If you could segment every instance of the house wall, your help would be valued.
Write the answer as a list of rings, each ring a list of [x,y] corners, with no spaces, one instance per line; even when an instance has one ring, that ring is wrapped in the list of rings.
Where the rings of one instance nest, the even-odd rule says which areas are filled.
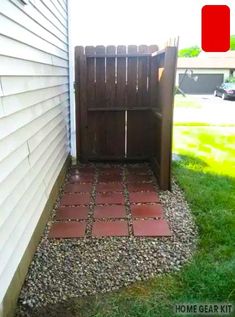
[[[0,315],[3,316],[3,299],[24,254],[44,209],[56,180],[69,154],[69,102],[68,53],[67,0],[28,0],[26,5],[20,0],[0,0],[0,7],[0,146]]]
[[[208,69],[190,68],[191,69],[192,69],[194,73],[201,74],[222,74],[224,75],[224,79],[227,79],[229,77],[230,73],[229,69]],[[176,85],[179,85],[179,74],[184,74],[185,70],[185,69],[178,68],[177,70],[176,77]]]

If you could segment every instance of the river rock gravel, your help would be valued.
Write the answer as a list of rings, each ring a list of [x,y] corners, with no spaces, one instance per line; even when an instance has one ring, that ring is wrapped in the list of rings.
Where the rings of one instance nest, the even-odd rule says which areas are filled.
[[[184,264],[189,261],[196,248],[197,240],[197,230],[188,205],[181,190],[173,179],[172,186],[172,191],[157,191],[164,210],[164,217],[168,222],[172,233],[172,237],[150,238],[142,238],[131,235],[127,237],[112,237],[100,238],[88,237],[80,239],[48,239],[48,231],[51,225],[59,199],[46,228],[44,235],[36,251],[18,300],[17,317],[28,317],[33,309],[67,300],[76,297],[84,296],[113,291],[137,281],[142,281],[154,276],[175,271],[179,271]]]

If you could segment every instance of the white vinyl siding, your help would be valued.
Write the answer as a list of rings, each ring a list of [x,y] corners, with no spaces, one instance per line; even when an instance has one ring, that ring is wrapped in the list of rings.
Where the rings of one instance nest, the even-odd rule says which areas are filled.
[[[0,7],[0,146],[0,305],[36,227],[56,179],[69,153],[69,81],[67,7],[67,1],[59,0],[31,0],[25,5],[19,0],[0,0]]]

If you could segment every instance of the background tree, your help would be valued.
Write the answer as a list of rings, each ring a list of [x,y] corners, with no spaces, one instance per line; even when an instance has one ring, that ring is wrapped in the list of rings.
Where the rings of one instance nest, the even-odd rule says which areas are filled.
[[[180,57],[196,57],[200,54],[201,50],[198,46],[191,46],[193,47],[186,48],[179,50],[178,55]],[[230,40],[230,50],[235,50],[235,35],[231,35]]]
[[[231,35],[230,40],[230,50],[235,50],[235,35]]]
[[[201,49],[197,46],[191,46],[193,47],[186,48],[179,50],[178,55],[180,57],[195,57],[199,55],[201,51]]]

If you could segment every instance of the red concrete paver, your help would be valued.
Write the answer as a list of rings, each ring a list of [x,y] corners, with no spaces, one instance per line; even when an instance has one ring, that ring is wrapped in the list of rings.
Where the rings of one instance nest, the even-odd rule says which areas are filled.
[[[84,237],[85,233],[86,226],[86,222],[61,222],[57,223],[54,223],[50,229],[48,237],[51,238],[77,238]]]
[[[90,198],[91,198],[90,194],[86,193],[79,194],[75,193],[77,194],[72,193],[74,194],[65,193],[63,197],[62,198],[61,202],[61,206],[65,206],[80,205],[86,205],[90,203]]]
[[[139,166],[141,167],[127,167],[127,173],[130,174],[135,174],[135,175],[139,174],[143,175],[142,174],[146,175],[144,174],[150,174],[151,172],[151,170],[147,167],[143,167]]]
[[[126,217],[126,213],[125,206],[121,205],[112,205],[108,206],[99,206],[95,207],[94,212],[94,218],[122,218]]]
[[[134,236],[149,236],[153,237],[160,236],[171,236],[171,232],[169,228],[168,224],[165,220],[159,219],[161,220],[133,220],[133,226]]]
[[[63,220],[74,219],[78,220],[87,219],[88,217],[88,211],[89,211],[88,207],[84,207],[78,206],[80,207],[63,207],[59,208],[56,212],[56,220]]]
[[[115,175],[111,174],[110,175],[108,174],[102,174],[98,176],[98,182],[102,182],[106,183],[111,182],[121,182],[122,180],[122,175],[114,174]]]
[[[89,166],[82,166],[84,167],[79,167],[78,169],[80,173],[93,173],[94,175],[95,171],[95,167]]]
[[[69,171],[70,176],[71,175],[75,175],[79,174],[79,171],[77,167],[73,167],[75,168],[71,168]]]
[[[162,217],[163,215],[163,210],[161,205],[159,204],[150,205],[146,204],[141,204],[143,205],[132,205],[131,208],[131,212],[133,217],[135,218],[139,218],[156,217]]]
[[[91,192],[93,185],[90,183],[81,184],[77,183],[70,183],[66,185],[64,189],[65,192],[73,193],[86,192]]]
[[[153,179],[151,175],[143,175],[129,174],[131,175],[127,175],[127,183],[132,183],[147,182],[153,182]]]
[[[159,202],[159,198],[156,192],[131,192],[133,193],[129,193],[129,198],[131,203],[155,203]]]
[[[76,174],[77,175],[71,175],[69,179],[70,182],[73,183],[92,183],[94,180],[94,175],[92,174],[84,174],[80,175]]]
[[[124,195],[122,193],[112,192],[108,192],[104,193],[97,193],[96,198],[96,204],[124,204]]]
[[[131,183],[126,187],[128,187],[128,191],[130,192],[134,192],[139,191],[139,192],[144,191],[144,192],[149,191],[155,191],[155,187],[154,187],[153,183]]]
[[[113,222],[103,221],[96,221],[93,223],[92,232],[92,236],[94,237],[121,236],[128,236],[128,225],[126,221],[117,221]]]
[[[123,171],[121,168],[115,167],[111,167],[109,168],[103,168],[99,169],[99,174],[110,175],[121,175]]]
[[[98,192],[118,192],[123,190],[123,185],[120,183],[99,183],[98,185],[97,183],[96,190]]]
[[[128,236],[128,221],[125,207],[124,182],[129,192],[129,198],[134,234],[136,236],[148,236],[152,237],[165,236],[170,236],[171,232],[166,221],[162,219],[151,219],[145,220],[137,218],[163,218],[163,210],[158,197],[154,183],[154,178],[151,173],[150,169],[146,166],[128,166],[126,170],[126,178],[124,179],[123,169],[117,166],[100,166],[96,167],[87,165],[81,167],[71,168],[69,177],[71,181],[66,184],[60,206],[56,214],[56,220],[60,221],[53,224],[49,233],[49,238],[77,238],[85,236],[86,226],[88,219],[89,210],[88,206],[93,200],[91,193],[92,189],[96,186],[96,195],[94,211],[91,220],[93,221],[92,232],[92,236],[97,237]],[[98,174],[98,184],[94,184],[96,171]],[[120,218],[127,218],[121,222]]]
[[[104,166],[99,166],[97,167],[99,171],[122,171],[122,168],[120,166],[116,166],[102,165]]]

